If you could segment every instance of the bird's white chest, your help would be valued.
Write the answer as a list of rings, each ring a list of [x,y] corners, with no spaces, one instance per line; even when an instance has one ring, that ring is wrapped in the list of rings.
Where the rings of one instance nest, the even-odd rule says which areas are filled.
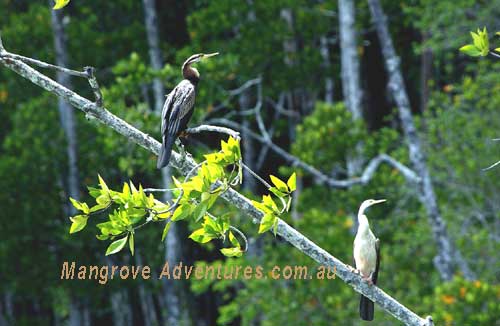
[[[370,274],[374,272],[376,268],[377,255],[376,250],[376,239],[372,232],[368,230],[368,232],[358,233],[355,238],[354,243],[354,258],[357,269],[366,277],[370,276]]]

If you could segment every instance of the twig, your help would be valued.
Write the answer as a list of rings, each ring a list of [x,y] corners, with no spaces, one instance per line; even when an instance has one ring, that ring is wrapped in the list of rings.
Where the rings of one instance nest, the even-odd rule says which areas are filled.
[[[352,273],[346,265],[320,247],[282,220],[278,218],[277,234],[303,253],[315,260],[318,264],[335,269],[338,278],[350,285],[354,290],[362,294],[379,305],[383,309],[407,325],[418,326],[432,326],[432,318],[425,319],[420,317],[376,286],[370,286],[358,275]],[[89,100],[68,89],[19,60],[8,59],[0,55],[0,64],[13,71],[44,89],[64,99],[76,108],[93,116],[98,121],[111,128],[154,154],[159,155],[161,144],[157,141],[108,111],[104,108],[100,108]],[[249,199],[230,187],[221,197],[251,218],[259,222],[264,215],[252,203]],[[172,152],[171,165],[185,176],[197,165],[190,156],[180,156],[177,152]]]
[[[147,192],[170,192],[178,190],[180,190],[180,188],[167,188],[169,189],[163,188],[164,189],[158,188],[147,188],[142,191]]]
[[[237,233],[244,241],[245,244],[243,252],[244,251],[245,253],[248,249],[248,240],[244,233],[237,228],[233,226],[228,227],[233,231]]]
[[[254,177],[260,182],[268,189],[272,187],[271,185],[262,178],[255,172],[245,164],[242,161],[242,167],[246,170]]]
[[[74,76],[80,77],[83,78],[87,78],[87,76],[86,72],[83,72],[70,69],[51,64],[35,59],[30,58],[15,54],[9,53],[10,52],[6,52],[1,56],[12,59],[17,60],[23,61],[23,62],[41,67],[41,68],[50,69],[68,74]]]
[[[44,62],[43,61],[15,54],[6,51],[1,40],[1,34],[0,37],[0,56],[8,59],[21,61],[25,63],[34,65],[46,69],[50,69],[70,75],[87,79],[95,97],[95,103],[101,108],[103,104],[103,99],[101,91],[96,78],[94,74],[95,68],[88,66],[84,68],[84,71],[78,71],[55,65]]]
[[[260,84],[262,82],[262,78],[261,77],[257,77],[257,78],[246,81],[245,83],[236,89],[228,91],[228,93],[230,96],[234,96],[238,95],[247,89],[254,85]]]
[[[500,55],[494,52],[495,51],[490,51],[489,54],[497,58],[500,58]]]
[[[500,165],[500,161],[497,162],[488,167],[483,169],[483,171],[487,171],[497,166],[498,165]]]
[[[202,125],[192,128],[186,129],[186,132],[192,134],[204,132],[214,132],[226,134],[236,139],[240,139],[240,133],[236,131],[226,127],[211,125]]]

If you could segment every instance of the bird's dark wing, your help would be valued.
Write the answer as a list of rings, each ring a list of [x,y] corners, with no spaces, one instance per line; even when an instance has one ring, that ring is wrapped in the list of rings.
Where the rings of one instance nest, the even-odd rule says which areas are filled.
[[[376,247],[376,265],[375,270],[372,276],[373,285],[374,284],[376,284],[378,279],[379,268],[380,262],[380,241],[377,237],[375,245]]]
[[[173,145],[180,131],[181,131],[185,128],[193,110],[195,95],[195,87],[191,82],[184,80],[167,96],[162,113],[162,126],[161,130],[162,138],[162,147],[161,147],[157,163],[157,168],[161,168],[165,166],[169,163]]]
[[[176,87],[168,94],[163,107],[161,117],[161,134],[162,138],[166,136],[167,134],[167,129],[169,121],[170,114],[172,109],[172,105],[174,101],[173,99],[175,98],[178,88]]]
[[[191,116],[194,104],[195,96],[195,88],[191,83],[186,81],[186,83],[182,83],[178,86],[178,90],[173,98],[172,108],[170,112],[167,129],[167,137],[177,137],[178,133],[184,129],[187,125],[187,121]]]

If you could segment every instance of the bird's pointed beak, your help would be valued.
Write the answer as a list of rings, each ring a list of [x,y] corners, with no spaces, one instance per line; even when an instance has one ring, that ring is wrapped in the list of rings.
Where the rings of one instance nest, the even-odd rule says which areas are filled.
[[[381,203],[386,202],[386,199],[382,199],[378,200],[376,200],[372,203],[374,204],[378,204]]]
[[[215,52],[215,53],[206,54],[202,57],[204,58],[207,58],[215,56],[219,54],[219,52]]]

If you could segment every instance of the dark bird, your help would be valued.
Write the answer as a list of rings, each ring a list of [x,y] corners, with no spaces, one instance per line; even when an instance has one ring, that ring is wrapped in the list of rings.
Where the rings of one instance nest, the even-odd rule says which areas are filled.
[[[376,284],[378,276],[380,260],[379,239],[377,239],[371,231],[367,217],[364,212],[370,206],[387,201],[384,199],[378,200],[370,199],[364,201],[359,208],[358,217],[358,228],[354,243],[354,259],[356,267],[363,279],[371,285]],[[374,317],[374,303],[369,299],[362,295],[360,301],[359,311],[361,319],[371,321]]]
[[[157,168],[160,169],[168,165],[171,155],[172,148],[175,141],[181,132],[185,130],[190,119],[193,113],[196,94],[196,87],[199,81],[200,77],[198,70],[190,65],[200,61],[203,59],[217,55],[219,53],[213,53],[209,54],[197,54],[193,55],[186,60],[182,67],[182,72],[184,79],[168,94],[162,110],[161,119],[162,124],[161,128],[162,144],[157,163]]]

